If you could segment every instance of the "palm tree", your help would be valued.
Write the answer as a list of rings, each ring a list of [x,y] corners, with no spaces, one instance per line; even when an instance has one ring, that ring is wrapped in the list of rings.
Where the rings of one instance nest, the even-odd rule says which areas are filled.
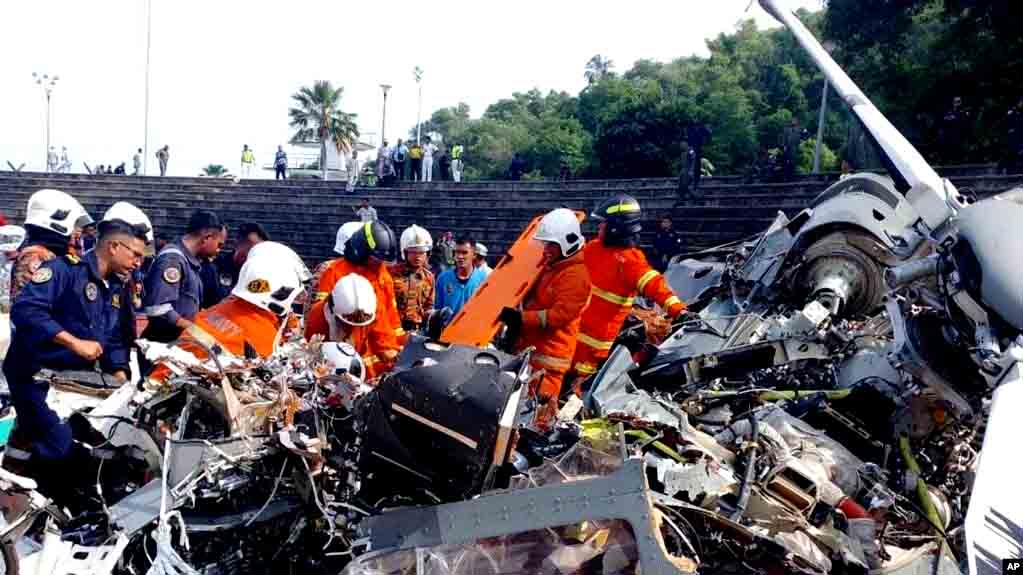
[[[210,164],[202,168],[202,176],[215,177],[225,177],[229,176],[227,168],[225,166],[218,164]]]
[[[600,54],[596,54],[587,62],[584,76],[590,85],[611,74],[614,64],[612,60],[604,58]]]
[[[296,106],[289,109],[290,120],[289,125],[296,130],[291,139],[292,144],[318,142],[320,146],[320,157],[319,162],[325,180],[327,162],[326,153],[328,141],[332,142],[338,153],[349,151],[359,137],[359,131],[355,122],[356,114],[343,112],[340,108],[340,102],[343,92],[343,87],[335,87],[328,81],[316,81],[312,87],[305,86],[292,96]]]

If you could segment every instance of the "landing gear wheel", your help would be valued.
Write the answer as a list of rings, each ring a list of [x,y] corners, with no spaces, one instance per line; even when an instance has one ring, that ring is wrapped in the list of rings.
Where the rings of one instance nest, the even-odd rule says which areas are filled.
[[[867,247],[878,242],[868,235],[856,232],[839,232],[822,237],[808,247],[802,257],[803,263],[796,277],[795,288],[807,298],[828,294],[818,299],[833,313],[846,317],[866,314],[880,305],[885,292],[882,265],[859,246]]]

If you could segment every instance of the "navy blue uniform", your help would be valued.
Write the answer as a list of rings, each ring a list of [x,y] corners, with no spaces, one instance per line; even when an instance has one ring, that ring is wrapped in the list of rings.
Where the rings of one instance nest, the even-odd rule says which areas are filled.
[[[203,285],[202,309],[212,307],[229,295],[236,281],[237,274],[233,262],[233,252],[222,252],[215,260],[202,262],[200,274]]]
[[[177,339],[181,331],[174,323],[180,318],[192,321],[202,306],[203,282],[200,275],[201,265],[199,259],[193,255],[178,241],[163,248],[157,256],[145,279],[143,291],[143,308],[150,321],[142,337],[153,341],[170,342]]]
[[[103,372],[110,373],[122,370],[129,374],[130,343],[129,330],[134,328],[130,294],[118,278],[112,274],[106,281],[100,277],[95,252],[89,252],[80,260],[70,255],[44,263],[35,273],[12,306],[11,319],[18,325],[3,367],[16,411],[19,431],[32,441],[33,454],[44,459],[61,459],[71,452],[71,429],[45,404],[50,385],[33,380],[33,376],[42,368],[57,370],[92,370],[97,366],[52,340],[59,332],[66,331],[79,339],[97,341],[104,350],[97,363]]]

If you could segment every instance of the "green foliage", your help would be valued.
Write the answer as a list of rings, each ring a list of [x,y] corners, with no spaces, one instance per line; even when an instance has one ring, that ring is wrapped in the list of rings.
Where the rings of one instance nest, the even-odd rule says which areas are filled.
[[[816,144],[816,138],[810,138],[801,142],[799,149],[798,168],[801,173],[812,173],[814,152]],[[840,167],[840,162],[838,156],[825,144],[821,147],[820,170],[825,172],[830,171],[837,171]]]
[[[815,134],[824,79],[789,32],[780,28],[761,30],[749,19],[738,24],[735,30],[707,41],[708,57],[689,56],[668,62],[640,60],[619,75],[610,60],[598,53],[585,64],[586,87],[576,96],[562,92],[520,91],[489,106],[479,118],[472,118],[467,104],[436,110],[422,128],[443,134],[446,145],[455,142],[465,145],[465,179],[503,177],[515,152],[524,157],[528,177],[556,177],[564,163],[574,176],[615,178],[673,176],[679,171],[687,124],[701,121],[713,132],[703,151],[719,174],[744,173],[760,149],[778,148],[784,131],[794,118]],[[826,11],[797,13],[873,101],[909,139],[929,155],[939,142],[939,122],[955,94],[962,96],[971,114],[971,138],[960,161],[991,161],[1002,146],[1004,112],[1023,94],[1023,36],[1017,32],[1023,6],[1018,0],[903,0],[830,0]],[[861,168],[879,167],[849,111],[831,91],[825,125],[821,170],[835,170],[845,156]],[[801,167],[808,172],[812,164],[812,140],[801,145]]]
[[[226,167],[222,165],[218,164],[210,164],[202,168],[201,176],[218,177],[225,177],[229,175]]]

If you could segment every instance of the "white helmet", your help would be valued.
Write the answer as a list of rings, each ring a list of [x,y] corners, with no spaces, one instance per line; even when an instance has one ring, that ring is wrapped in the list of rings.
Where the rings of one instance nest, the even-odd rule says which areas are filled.
[[[26,234],[26,230],[20,226],[11,225],[0,226],[0,253],[5,252],[10,252],[18,249],[24,240]]]
[[[239,279],[231,294],[280,316],[289,312],[295,299],[303,290],[311,275],[299,256],[290,248],[277,242],[265,241],[252,247],[244,264],[239,273]]]
[[[345,255],[345,246],[347,240],[357,231],[363,228],[363,222],[347,222],[339,227],[337,231],[334,252],[341,256]]]
[[[136,227],[145,229],[145,236],[147,244],[154,242],[154,234],[150,219],[144,212],[134,205],[128,202],[119,201],[109,208],[104,214],[101,221],[108,221],[117,219]]]
[[[558,243],[565,258],[574,254],[582,247],[584,239],[581,233],[580,225],[577,216],[572,210],[565,208],[558,208],[546,214],[542,219],[534,236],[536,240]]]
[[[363,360],[352,345],[346,342],[323,342],[321,348],[322,354],[328,368],[328,377],[335,377],[347,374],[359,382],[362,382],[365,376],[365,368]]]
[[[32,225],[57,232],[63,236],[70,237],[75,227],[83,227],[93,221],[81,204],[67,193],[53,189],[42,189],[34,193],[29,199],[26,214],[25,225]]]
[[[431,236],[427,230],[417,225],[412,225],[404,230],[400,238],[401,257],[404,258],[406,250],[411,249],[418,249],[429,253],[433,247],[433,241]]]
[[[366,278],[360,275],[353,273],[343,277],[337,282],[332,290],[331,298],[333,314],[345,323],[354,326],[364,326],[374,322],[377,305],[377,298],[374,288]]]
[[[475,245],[476,255],[482,257],[487,257],[488,253],[488,249],[485,244],[478,242]]]

